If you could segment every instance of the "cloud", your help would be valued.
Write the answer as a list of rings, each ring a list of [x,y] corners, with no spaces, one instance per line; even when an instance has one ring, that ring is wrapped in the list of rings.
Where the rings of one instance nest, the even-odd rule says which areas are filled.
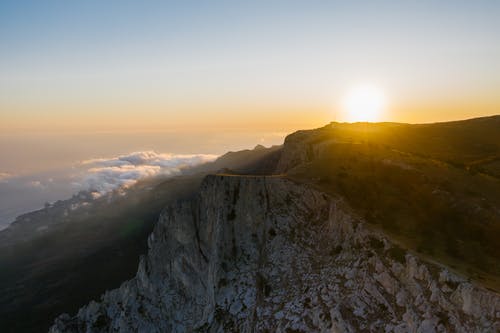
[[[178,174],[185,168],[208,162],[213,160],[218,156],[212,155],[199,154],[193,155],[161,154],[151,151],[143,151],[141,152],[136,152],[112,158],[102,158],[83,161],[81,165],[86,168],[85,175],[82,180],[74,183],[80,185],[86,189],[98,192],[102,194],[118,188],[126,188],[135,184],[138,180],[162,175],[165,176],[173,176]]]
[[[0,182],[8,182],[8,179],[14,176],[10,174],[5,172],[0,172]]]
[[[36,180],[32,181],[31,181],[27,184],[29,184],[29,186],[37,188],[43,187],[42,183],[40,181]]]

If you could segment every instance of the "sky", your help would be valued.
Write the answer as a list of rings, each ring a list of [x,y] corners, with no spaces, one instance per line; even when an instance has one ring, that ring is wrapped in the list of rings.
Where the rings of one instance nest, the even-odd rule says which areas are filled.
[[[342,120],[342,100],[353,86],[367,83],[378,87],[386,95],[387,107],[380,119],[407,122],[428,122],[465,118],[498,113],[500,102],[500,1],[137,1],[5,1],[0,2],[0,130],[12,132],[24,130],[51,131],[126,131],[176,129],[187,131],[238,129],[278,131],[318,126],[333,120]]]

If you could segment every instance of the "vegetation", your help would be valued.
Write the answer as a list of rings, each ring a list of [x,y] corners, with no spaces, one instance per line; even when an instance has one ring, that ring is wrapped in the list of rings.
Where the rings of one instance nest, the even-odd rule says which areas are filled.
[[[290,178],[309,183],[326,192],[343,196],[356,211],[369,222],[385,231],[404,246],[449,266],[500,292],[500,171],[495,164],[500,152],[500,117],[430,125],[371,124],[333,124],[304,137],[302,144],[317,153],[304,163],[297,164],[287,171]]]

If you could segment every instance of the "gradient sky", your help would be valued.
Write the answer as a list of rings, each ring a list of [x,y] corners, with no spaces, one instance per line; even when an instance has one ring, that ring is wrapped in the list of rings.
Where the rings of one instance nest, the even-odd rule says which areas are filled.
[[[342,120],[341,101],[353,86],[366,83],[379,87],[386,95],[388,106],[381,120],[412,122],[429,122],[498,114],[500,107],[500,1],[212,1],[2,1],[0,5],[0,131],[20,133],[24,131],[138,131],[179,130],[186,134],[202,130],[253,130],[282,131],[319,126],[334,120]]]

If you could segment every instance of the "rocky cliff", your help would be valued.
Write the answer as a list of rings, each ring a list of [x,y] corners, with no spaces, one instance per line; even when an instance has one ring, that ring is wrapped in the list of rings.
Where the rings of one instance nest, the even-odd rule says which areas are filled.
[[[206,177],[196,198],[179,202],[166,208],[149,239],[149,251],[141,260],[136,277],[122,284],[120,288],[107,292],[99,302],[92,302],[80,309],[75,316],[63,315],[56,319],[51,332],[337,332],[495,332],[500,330],[500,295],[477,286],[436,264],[424,262],[396,245],[365,223],[342,200],[280,177],[255,177],[214,175]]]

